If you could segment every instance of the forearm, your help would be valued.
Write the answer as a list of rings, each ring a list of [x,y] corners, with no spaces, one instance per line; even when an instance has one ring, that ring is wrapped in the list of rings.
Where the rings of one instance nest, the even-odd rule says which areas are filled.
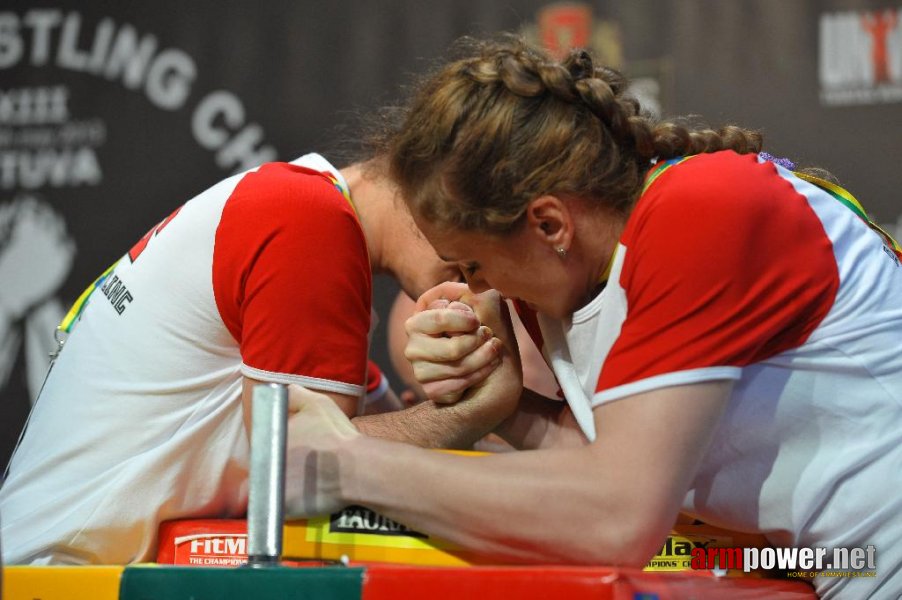
[[[573,447],[584,445],[588,441],[573,418],[566,402],[547,398],[531,390],[524,388],[516,411],[498,425],[494,432],[517,449],[531,449]]]
[[[427,401],[403,411],[354,418],[353,422],[362,433],[374,437],[404,442],[427,448],[467,448],[490,432],[494,432],[517,449],[532,449],[584,446],[587,440],[572,417],[566,402],[552,400],[524,388],[513,412],[510,412],[511,401],[497,406],[478,404],[487,400],[471,394],[455,405],[441,405]]]
[[[570,447],[506,453],[480,457],[461,457],[362,435],[325,395],[307,391],[299,399],[299,412],[289,421],[289,440],[305,441],[288,445],[287,472],[300,475],[286,479],[286,509],[291,516],[328,514],[352,503],[367,506],[408,526],[450,541],[469,551],[507,562],[560,562],[640,566],[658,550],[674,520],[711,439],[733,384],[727,380],[653,390],[601,405],[594,412],[597,436],[593,443]],[[642,451],[636,452],[635,440],[642,440]]]
[[[360,432],[368,436],[402,442],[426,448],[468,448],[495,428],[513,409],[510,402],[492,404],[479,398],[465,398],[454,405],[444,405],[426,401],[403,410],[373,415],[365,415],[354,418],[352,422]]]
[[[637,522],[636,500],[629,498],[634,486],[599,467],[589,447],[536,451],[472,458],[428,452],[362,436],[340,451],[341,485],[344,502],[368,506],[415,529],[421,530],[497,560],[513,562],[641,565],[655,552],[673,520]]]

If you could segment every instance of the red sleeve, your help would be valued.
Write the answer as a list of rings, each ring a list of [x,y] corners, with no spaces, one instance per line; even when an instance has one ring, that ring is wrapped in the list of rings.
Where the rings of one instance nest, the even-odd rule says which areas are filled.
[[[719,367],[743,367],[802,344],[831,308],[840,281],[831,243],[821,223],[804,196],[798,194],[770,163],[760,165],[754,155],[739,156],[729,151],[692,158],[661,175],[640,200],[624,231],[625,258],[619,281],[627,299],[626,319],[599,376],[598,392],[667,374]],[[710,372],[699,376],[698,380],[713,379]]]
[[[215,238],[213,282],[217,306],[227,327],[239,344],[245,375],[270,381],[302,384],[314,389],[361,395],[365,381],[371,298],[371,274],[364,235],[350,204],[327,178],[314,171],[282,163],[271,163],[244,177],[227,202]]]
[[[537,318],[536,313],[523,302],[519,300],[513,300],[512,302],[518,317],[529,335],[530,338],[540,352],[544,349],[544,342],[539,324]]]
[[[367,371],[366,390],[367,394],[375,392],[379,389],[383,381],[383,375],[377,364],[371,360],[368,360]]]
[[[531,341],[536,347],[541,355],[547,366],[551,375],[555,377],[555,385],[557,389],[554,395],[557,398],[563,400],[564,394],[558,382],[551,366],[544,357],[545,342],[544,341],[536,312],[531,309],[523,302],[519,300],[513,300],[512,302],[517,316],[525,329]],[[523,350],[522,345],[524,341],[518,340],[522,354]]]

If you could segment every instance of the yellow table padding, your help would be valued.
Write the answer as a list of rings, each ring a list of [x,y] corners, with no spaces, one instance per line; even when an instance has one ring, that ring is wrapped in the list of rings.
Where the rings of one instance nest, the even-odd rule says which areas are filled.
[[[120,581],[124,567],[120,566],[5,566],[3,570],[3,583],[2,596],[3,600],[118,600]]]

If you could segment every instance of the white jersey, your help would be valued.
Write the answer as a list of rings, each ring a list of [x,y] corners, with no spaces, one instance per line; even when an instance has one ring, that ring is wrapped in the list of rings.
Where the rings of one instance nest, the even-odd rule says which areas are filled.
[[[182,206],[140,240],[95,290],[53,368],[34,409],[0,494],[3,557],[5,563],[130,563],[154,558],[158,522],[176,518],[241,516],[246,511],[248,451],[240,396],[243,376],[271,382],[302,384],[311,389],[363,396],[371,300],[371,273],[365,239],[340,174],[319,155],[308,155],[292,163],[272,163],[226,179]]]
[[[877,578],[816,577],[815,585],[823,598],[898,598],[902,591],[902,271],[898,257],[866,223],[829,193],[756,156],[722,152],[702,155],[653,171],[621,238],[606,289],[565,323],[526,312],[523,316],[552,367],[578,422],[589,440],[595,436],[592,408],[630,395],[669,386],[724,379],[736,382],[724,415],[685,500],[684,511],[711,524],[739,531],[764,533],[776,547],[876,547]]]

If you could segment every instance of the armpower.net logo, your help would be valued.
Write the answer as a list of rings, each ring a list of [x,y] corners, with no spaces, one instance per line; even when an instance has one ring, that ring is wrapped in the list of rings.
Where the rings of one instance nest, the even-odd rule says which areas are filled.
[[[849,548],[751,548],[730,547],[726,548],[693,548],[690,553],[691,557],[690,565],[692,570],[733,569],[748,573],[758,569],[787,571],[788,577],[809,578],[816,576],[827,577],[876,577],[876,547],[869,545],[864,548],[857,547]]]

